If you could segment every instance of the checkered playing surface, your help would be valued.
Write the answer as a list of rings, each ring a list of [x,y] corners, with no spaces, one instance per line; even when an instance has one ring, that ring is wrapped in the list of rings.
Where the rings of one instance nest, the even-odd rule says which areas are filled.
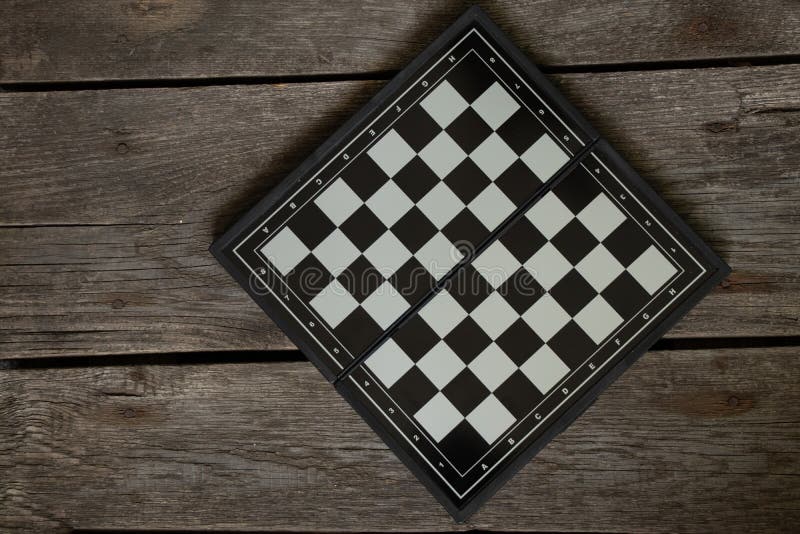
[[[569,160],[535,115],[514,97],[475,53],[469,54],[371,146],[353,160],[335,180],[302,208],[260,250],[293,290],[326,322],[352,354],[359,354],[409,308],[429,294],[431,288],[463,258],[462,246],[476,247]]]
[[[228,270],[457,519],[464,519],[528,456],[569,423],[603,386],[728,272],[727,267],[694,236],[608,144],[474,7],[430,48],[211,247],[213,253]]]
[[[543,197],[469,265],[465,266],[442,290],[365,361],[368,369],[380,380],[398,406],[421,426],[458,470],[466,470],[515,423],[527,415],[573,369],[580,365],[626,320],[630,318],[678,272],[641,225],[629,218],[584,169],[579,168]]]

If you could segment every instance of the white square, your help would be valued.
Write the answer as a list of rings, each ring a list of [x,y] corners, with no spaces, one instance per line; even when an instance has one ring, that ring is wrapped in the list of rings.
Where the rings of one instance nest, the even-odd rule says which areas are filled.
[[[468,204],[469,209],[473,212],[480,222],[490,230],[494,230],[502,222],[514,211],[516,207],[512,201],[493,183],[488,185],[483,191]]]
[[[517,158],[516,154],[497,133],[491,133],[469,156],[479,168],[493,181],[502,174]]]
[[[437,234],[433,237],[413,255],[421,265],[438,281],[451,270],[457,263],[463,259],[464,253],[452,244],[441,232],[437,232]]]
[[[519,315],[498,292],[493,292],[470,313],[471,318],[493,339],[496,339],[504,332],[519,318]]]
[[[516,420],[515,418],[496,397],[492,394],[477,406],[466,418],[469,423],[483,438],[489,445],[500,437]]]
[[[566,258],[548,241],[530,258],[525,262],[524,267],[543,288],[548,291],[570,271],[572,266]]]
[[[551,177],[565,164],[569,161],[569,157],[548,134],[544,134],[519,157],[543,183]]]
[[[678,271],[674,266],[655,246],[651,245],[646,251],[629,266],[627,270],[633,277],[649,294],[653,294]]]
[[[464,204],[444,182],[438,182],[416,205],[425,215],[439,230],[445,226],[464,208]]]
[[[416,413],[414,417],[431,436],[437,442],[441,441],[448,434],[463,420],[463,416],[453,404],[440,392],[439,392]]]
[[[526,216],[534,225],[547,239],[551,239],[555,235],[575,217],[572,213],[554,193],[550,191],[537,202],[527,211]]]
[[[598,240],[602,241],[625,220],[625,216],[622,211],[602,192],[589,203],[577,216],[580,221]]]
[[[597,292],[601,292],[625,270],[618,260],[608,251],[604,245],[599,244],[576,265],[576,269],[581,275]]]
[[[494,82],[487,90],[472,103],[473,108],[489,126],[496,130],[500,126],[518,110],[520,106],[517,102],[498,82]]]
[[[549,346],[543,345],[519,368],[541,393],[545,394],[563,378],[569,371],[568,367],[552,350]]]
[[[298,263],[308,255],[310,251],[305,245],[288,227],[284,227],[259,250],[278,270],[281,274],[285,275],[291,271]]]
[[[517,367],[511,359],[493,342],[472,361],[468,366],[471,371],[490,391],[494,391],[498,387],[516,371]]]
[[[369,261],[385,278],[389,278],[393,274],[412,256],[411,252],[406,248],[392,232],[387,231],[370,246],[363,254]]]
[[[391,227],[395,223],[414,206],[413,202],[398,186],[394,181],[388,181],[367,200],[366,204],[379,220],[381,220],[387,227]]]
[[[465,159],[467,155],[459,145],[443,130],[419,152],[419,156],[433,171],[439,178],[443,179]]]
[[[358,302],[354,298],[337,280],[334,280],[315,296],[309,303],[317,312],[330,326],[334,328],[354,310],[358,306]]]
[[[417,366],[436,387],[441,390],[467,366],[464,363],[450,348],[444,341],[440,341],[427,353],[417,362]]]
[[[593,299],[574,317],[575,322],[589,335],[595,343],[599,344],[604,339],[618,326],[624,321],[619,315],[607,302],[600,294]]]
[[[414,363],[391,337],[373,353],[366,361],[366,365],[372,372],[386,387],[390,387],[400,379],[407,371],[413,367]]]
[[[337,276],[353,262],[360,254],[359,249],[337,228],[322,241],[313,251],[314,255],[331,274]]]
[[[337,178],[331,185],[315,198],[314,202],[337,226],[341,224],[363,204],[362,200],[356,194],[341,178]]]
[[[406,300],[399,292],[399,291],[387,281],[380,286],[363,301],[361,305],[364,310],[374,319],[376,323],[384,329],[388,328],[391,324],[403,314],[410,306]]]
[[[447,290],[443,290],[436,295],[426,304],[422,308],[419,312],[419,316],[429,325],[440,338],[444,337],[468,315],[461,305],[453,298]]]
[[[564,309],[554,300],[552,296],[548,293],[543,296],[538,300],[524,313],[522,317],[531,328],[543,341],[547,342],[562,328],[569,322],[570,317]]]
[[[443,81],[439,86],[434,89],[422,100],[420,104],[425,111],[437,122],[441,128],[445,128],[467,108],[469,104],[465,100],[452,86],[449,82]]]
[[[497,239],[482,253],[472,262],[472,266],[483,276],[492,287],[496,289],[501,285],[520,268],[521,264],[511,252]]]
[[[396,131],[393,129],[388,132],[370,148],[366,152],[384,172],[387,176],[391,178],[407,164],[417,154]]]

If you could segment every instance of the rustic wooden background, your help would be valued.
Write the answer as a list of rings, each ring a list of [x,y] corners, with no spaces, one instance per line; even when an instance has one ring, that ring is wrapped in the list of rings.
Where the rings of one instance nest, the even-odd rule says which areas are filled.
[[[797,1],[502,1],[483,5],[490,14],[735,271],[726,280],[465,525],[457,525],[207,253],[209,243],[294,167],[468,6],[458,1],[331,2],[119,1],[8,1],[0,7],[0,531],[200,530],[241,531],[430,531],[475,529],[487,531],[796,531],[800,522],[800,6]]]

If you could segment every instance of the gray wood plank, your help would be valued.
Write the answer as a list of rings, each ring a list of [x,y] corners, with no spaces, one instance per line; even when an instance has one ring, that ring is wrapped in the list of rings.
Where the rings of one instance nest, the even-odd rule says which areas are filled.
[[[284,530],[313,531],[454,530],[458,529],[627,532],[792,531],[800,520],[800,391],[800,359],[796,348],[786,348],[649,353],[604,393],[592,407],[508,483],[467,525],[457,526],[409,472],[308,363],[124,366],[53,369],[0,369],[0,488],[0,530],[67,531],[71,528]]]
[[[293,347],[207,253],[208,244],[287,173],[381,85],[375,81],[314,84],[0,94],[0,251],[0,355],[6,357],[212,350],[257,350]],[[689,223],[733,266],[735,272],[668,335],[684,337],[800,335],[798,266],[800,183],[800,94],[796,90],[800,66],[561,75],[554,79]]]
[[[456,18],[467,4],[453,0],[386,2],[347,1],[322,4],[309,0],[286,2],[226,2],[222,0],[171,2],[160,0],[120,1],[82,0],[67,3],[54,0],[38,2],[3,2],[0,6],[0,82],[29,82],[335,74],[398,70]],[[533,0],[484,2],[489,13],[534,60],[551,67],[709,59],[732,59],[800,55],[800,10],[794,0],[771,0],[767,2],[731,2],[724,0],[649,2]]]

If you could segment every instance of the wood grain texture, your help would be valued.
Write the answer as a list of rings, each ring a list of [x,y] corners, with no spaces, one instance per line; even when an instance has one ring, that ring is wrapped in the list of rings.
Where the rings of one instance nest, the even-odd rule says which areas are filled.
[[[29,82],[335,74],[397,70],[404,65],[472,3],[459,0],[387,1],[345,1],[326,3],[323,9],[313,0],[282,2],[195,0],[176,2],[164,0],[81,0],[69,3],[52,0],[38,2],[8,1],[0,4],[0,82]],[[539,63],[552,66],[570,66],[691,60],[770,57],[800,54],[797,29],[800,24],[800,11],[795,0],[772,0],[765,2],[731,2],[723,0],[652,2],[648,0],[620,1],[505,0],[481,3],[501,27]]]
[[[321,84],[0,94],[0,179],[3,185],[0,218],[0,354],[5,357],[211,350],[257,350],[293,347],[207,252],[209,243],[316,147],[330,132],[379,88],[380,82],[339,82]],[[800,66],[562,75],[555,80],[667,200],[733,268],[735,272],[668,335],[684,337],[800,335],[800,294],[798,260],[800,213],[800,94],[796,90]]]
[[[58,532],[74,528],[376,531],[481,529],[496,530],[654,532],[741,532],[792,531],[800,520],[800,360],[797,348],[649,353],[637,363],[475,515],[468,525],[458,526],[354,412],[308,363],[126,366],[53,369],[0,369],[0,529]]]

